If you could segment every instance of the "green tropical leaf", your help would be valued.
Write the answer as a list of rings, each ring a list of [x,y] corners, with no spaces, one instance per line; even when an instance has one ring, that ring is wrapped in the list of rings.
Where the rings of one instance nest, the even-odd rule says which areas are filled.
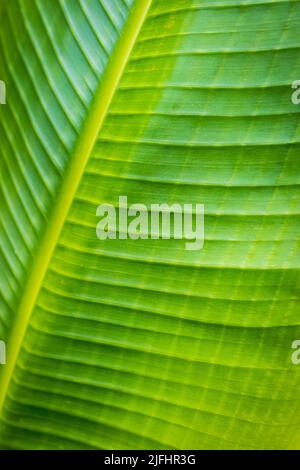
[[[292,363],[292,343],[300,337],[299,302],[300,259],[299,252],[299,198],[300,106],[291,103],[292,83],[300,77],[300,0],[172,0],[0,0],[0,79],[6,81],[6,105],[0,106],[0,260],[0,339],[7,341],[7,365],[0,365],[0,446],[4,449],[91,449],[223,449],[300,448],[300,367]],[[127,195],[129,203],[205,204],[205,238],[203,250],[186,251],[184,239],[97,239],[97,205],[118,203],[120,195]]]

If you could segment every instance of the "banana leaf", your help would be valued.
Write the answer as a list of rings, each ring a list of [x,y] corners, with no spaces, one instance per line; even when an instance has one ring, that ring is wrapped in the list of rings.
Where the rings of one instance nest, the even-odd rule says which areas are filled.
[[[300,367],[291,361],[293,341],[300,339],[299,173],[300,153],[300,106],[292,103],[293,82],[300,79],[300,0],[0,0],[0,79],[6,84],[6,103],[0,106],[0,336],[7,346],[7,363],[0,366],[0,448],[7,449],[300,449]],[[131,203],[205,204],[205,238],[202,250],[186,251],[183,239],[97,239],[97,205],[118,205],[119,195],[126,195]]]

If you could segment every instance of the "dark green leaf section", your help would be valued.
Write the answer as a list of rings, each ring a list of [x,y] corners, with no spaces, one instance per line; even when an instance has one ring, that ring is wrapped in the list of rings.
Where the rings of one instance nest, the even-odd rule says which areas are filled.
[[[52,209],[58,194],[62,179],[72,159],[72,150],[78,139],[92,103],[95,92],[99,85],[128,15],[128,9],[132,1],[114,0],[82,0],[1,0],[0,65],[0,78],[6,82],[7,92],[7,105],[0,107],[0,131],[1,135],[0,158],[0,223],[1,237],[0,260],[1,265],[0,280],[0,338],[6,338],[16,311],[41,238],[47,227]]]

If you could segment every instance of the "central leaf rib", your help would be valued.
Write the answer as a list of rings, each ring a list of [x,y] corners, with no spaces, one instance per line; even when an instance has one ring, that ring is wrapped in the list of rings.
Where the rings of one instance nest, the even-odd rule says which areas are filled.
[[[139,0],[136,1],[109,63],[105,75],[96,92],[90,112],[74,147],[70,165],[61,186],[56,203],[49,221],[46,231],[42,240],[17,311],[15,324],[8,341],[7,356],[7,364],[3,369],[1,378],[0,401],[0,414],[2,412],[9,386],[32,312],[50,261],[58,240],[61,231],[95,142],[100,131],[112,100],[141,28],[151,5],[152,0]]]

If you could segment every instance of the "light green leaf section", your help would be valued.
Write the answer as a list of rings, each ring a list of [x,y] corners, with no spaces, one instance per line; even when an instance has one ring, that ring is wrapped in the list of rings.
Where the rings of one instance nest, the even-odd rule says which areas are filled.
[[[0,277],[2,334],[8,336],[9,362],[1,371],[1,407],[0,444],[2,448],[206,449],[217,448],[300,448],[300,366],[292,365],[292,342],[300,337],[299,294],[299,236],[300,220],[299,203],[300,107],[291,103],[291,83],[300,77],[300,1],[158,0],[146,1],[46,0],[3,1],[5,22],[1,34],[0,70],[8,84],[9,105],[0,108],[1,143],[1,272]],[[129,203],[203,203],[205,207],[205,243],[202,251],[185,251],[185,240],[98,240],[96,236],[96,207],[102,203],[118,204],[118,195],[127,195]]]

